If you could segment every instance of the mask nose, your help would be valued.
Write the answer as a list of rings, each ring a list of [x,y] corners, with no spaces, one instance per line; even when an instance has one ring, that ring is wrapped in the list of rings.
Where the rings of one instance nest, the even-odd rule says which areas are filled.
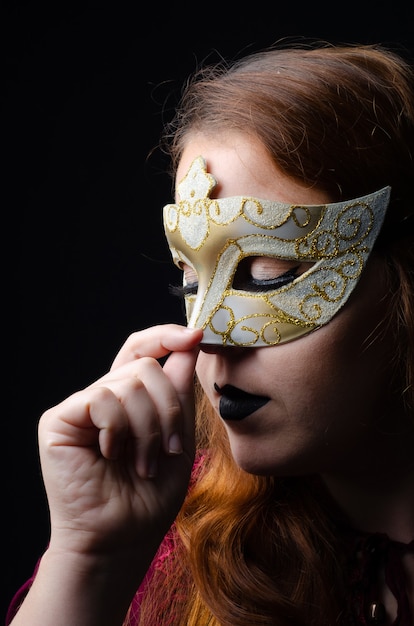
[[[225,354],[229,358],[234,358],[247,350],[251,350],[251,348],[240,346],[233,346],[228,344],[226,345],[221,344],[199,343],[200,352],[201,351],[207,354]]]
[[[220,344],[215,344],[201,343],[200,342],[199,347],[201,351],[208,354],[212,354],[217,353],[223,351],[227,347]]]

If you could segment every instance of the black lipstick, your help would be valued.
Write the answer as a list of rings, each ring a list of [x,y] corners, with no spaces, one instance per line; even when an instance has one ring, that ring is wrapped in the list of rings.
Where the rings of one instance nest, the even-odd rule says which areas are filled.
[[[270,400],[267,397],[251,394],[231,385],[227,385],[227,384],[220,388],[215,382],[214,384],[215,390],[220,394],[219,409],[220,416],[225,420],[241,420],[265,405]]]

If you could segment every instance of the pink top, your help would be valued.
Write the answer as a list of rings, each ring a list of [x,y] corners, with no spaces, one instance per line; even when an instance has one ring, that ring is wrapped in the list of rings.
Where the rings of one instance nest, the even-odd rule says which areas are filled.
[[[414,553],[414,540],[406,544],[391,540],[384,534],[371,534],[361,533],[350,528],[342,518],[342,522],[338,519],[338,532],[343,534],[348,554],[348,569],[349,609],[353,617],[351,622],[358,626],[368,626],[373,623],[381,624],[381,613],[385,610],[379,602],[379,585],[381,573],[385,573],[385,582],[396,599],[398,607],[397,614],[392,626],[413,626],[402,559],[404,554],[410,552]],[[145,577],[135,595],[131,605],[131,623],[138,622],[142,597],[154,571],[159,570],[164,571],[164,564],[175,550],[176,536],[174,524],[165,537]],[[15,594],[8,609],[5,626],[9,625],[26,595],[36,575],[40,558],[32,576]],[[203,462],[202,454],[195,462],[190,487]]]
[[[380,617],[381,608],[378,604],[378,597],[376,593],[377,573],[384,568],[386,581],[398,603],[398,614],[392,626],[413,626],[410,615],[410,608],[407,593],[404,573],[401,563],[401,557],[406,552],[414,552],[414,540],[407,544],[397,542],[389,540],[386,535],[376,534],[374,535],[362,535],[352,542],[353,546],[352,553],[359,556],[355,561],[351,558],[349,584],[351,602],[356,618],[355,625],[362,626],[368,626],[373,623],[381,624]],[[138,622],[141,600],[154,569],[163,569],[164,562],[169,558],[174,549],[174,534],[172,530],[165,538],[147,574],[134,597],[131,607],[131,616]],[[6,619],[5,626],[9,625],[33,582],[37,569],[38,563],[32,576],[17,592],[10,603]],[[368,618],[374,604],[377,608],[377,620]]]

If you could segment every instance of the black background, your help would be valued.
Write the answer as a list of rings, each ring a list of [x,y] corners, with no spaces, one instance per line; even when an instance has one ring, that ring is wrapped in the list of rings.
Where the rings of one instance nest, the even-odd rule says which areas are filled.
[[[4,344],[2,422],[2,550],[5,581],[2,585],[0,610],[4,613],[13,593],[29,576],[48,538],[47,509],[37,459],[36,427],[40,413],[104,373],[129,333],[154,323],[183,321],[180,305],[167,295],[168,283],[178,281],[161,229],[161,207],[171,200],[170,181],[163,171],[165,163],[158,151],[148,158],[156,144],[164,121],[170,119],[183,80],[205,59],[212,61],[256,50],[285,38],[321,38],[333,42],[384,43],[412,60],[414,53],[413,4],[409,2],[284,3],[278,2],[196,3],[106,4],[84,2],[79,8],[72,4],[13,3],[4,13],[1,26],[4,55],[2,196],[3,288],[2,300]]]

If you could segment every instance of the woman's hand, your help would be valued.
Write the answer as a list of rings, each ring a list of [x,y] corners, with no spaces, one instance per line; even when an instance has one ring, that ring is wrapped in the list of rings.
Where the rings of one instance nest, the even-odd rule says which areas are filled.
[[[187,489],[194,457],[194,401],[193,392],[194,370],[202,331],[189,329],[176,325],[162,325],[135,333],[129,337],[117,356],[110,371],[103,377],[44,413],[39,424],[39,440],[41,463],[51,514],[51,550],[82,555],[104,555],[106,559],[139,561],[147,568],[158,546],[182,505]],[[157,360],[169,355],[163,368]]]

